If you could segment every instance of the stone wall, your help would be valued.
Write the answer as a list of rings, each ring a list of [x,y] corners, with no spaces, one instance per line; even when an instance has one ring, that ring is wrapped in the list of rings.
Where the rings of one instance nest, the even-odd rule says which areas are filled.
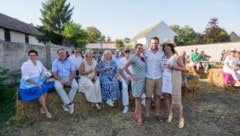
[[[186,51],[187,55],[190,55],[192,49],[198,48],[199,52],[202,50],[204,50],[206,54],[211,56],[210,61],[220,61],[222,51],[225,50],[229,50],[227,49],[233,48],[238,49],[236,50],[240,51],[240,42],[229,42],[227,43],[208,44],[196,45],[180,46],[176,47],[177,52],[180,53],[182,51]]]
[[[20,71],[20,70],[22,63],[28,59],[28,55],[27,55],[29,50],[34,49],[38,51],[39,56],[39,60],[43,63],[46,68],[51,69],[51,64],[53,60],[57,57],[57,51],[59,48],[63,48],[69,51],[74,50],[74,48],[72,48],[61,46],[50,44],[45,46],[37,45],[24,44],[20,43],[6,42],[0,42],[0,67],[2,67],[10,70],[11,71]]]

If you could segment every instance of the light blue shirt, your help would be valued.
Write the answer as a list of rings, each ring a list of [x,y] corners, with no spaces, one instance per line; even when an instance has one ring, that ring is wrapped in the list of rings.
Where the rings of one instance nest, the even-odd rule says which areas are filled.
[[[67,59],[63,61],[58,60],[60,59],[56,59],[53,61],[52,68],[52,72],[57,72],[58,76],[62,78],[63,79],[70,79],[71,72],[75,72],[75,65],[68,59]]]
[[[161,61],[164,56],[164,55],[163,51],[159,50],[155,53],[154,54],[150,48],[146,50],[145,49],[144,55],[146,63],[147,68],[146,69],[146,77],[152,79],[158,79],[162,77],[162,68]]]

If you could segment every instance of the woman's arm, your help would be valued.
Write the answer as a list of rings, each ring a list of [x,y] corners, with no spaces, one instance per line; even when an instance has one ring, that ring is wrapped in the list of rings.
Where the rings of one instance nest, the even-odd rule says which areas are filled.
[[[179,57],[178,56],[177,61],[178,66],[173,66],[173,64],[170,68],[177,71],[186,71],[186,69],[183,63],[183,61],[181,57]]]
[[[85,69],[85,65],[84,62],[82,62],[79,69],[80,75],[87,75],[91,73],[92,71],[93,73],[93,70],[87,71],[85,71],[84,67]]]

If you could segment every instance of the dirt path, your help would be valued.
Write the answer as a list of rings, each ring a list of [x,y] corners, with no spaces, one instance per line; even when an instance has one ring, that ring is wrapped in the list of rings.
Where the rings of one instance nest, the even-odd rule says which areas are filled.
[[[13,126],[7,126],[3,128],[0,128],[0,135],[4,135],[11,136],[11,135],[18,136],[39,135],[37,136],[54,135],[62,136],[69,135],[94,136],[157,136],[164,135],[179,136],[224,136],[235,136],[240,135],[240,92],[227,92],[209,85],[206,81],[202,80],[201,83],[200,95],[198,99],[193,101],[184,101],[184,114],[186,122],[184,129],[177,129],[178,121],[175,117],[172,123],[161,122],[153,117],[149,122],[145,122],[144,126],[140,127],[136,126],[135,121],[132,116],[132,112],[125,114],[121,113],[120,109],[115,109],[111,112],[107,111],[102,111],[94,113],[89,116],[84,116],[80,118],[75,116],[67,117],[61,120],[47,120],[35,122],[30,122],[20,123]],[[166,117],[166,108],[162,107],[162,117]]]

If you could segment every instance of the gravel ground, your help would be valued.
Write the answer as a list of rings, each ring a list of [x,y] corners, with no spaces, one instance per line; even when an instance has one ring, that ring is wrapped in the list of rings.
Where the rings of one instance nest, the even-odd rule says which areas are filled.
[[[7,124],[0,129],[0,135],[13,136],[51,136],[55,135],[60,136],[72,135],[87,136],[158,136],[162,135],[171,136],[235,136],[240,135],[240,91],[236,92],[224,91],[223,90],[212,86],[207,83],[206,80],[201,80],[200,93],[198,99],[190,101],[191,100],[184,100],[183,104],[184,108],[185,123],[185,127],[181,129],[178,128],[178,119],[175,117],[172,123],[168,123],[165,121],[161,122],[160,120],[153,117],[141,127],[137,126],[131,110],[128,114],[122,114],[120,108],[106,111],[103,110],[79,117],[75,116],[74,114],[61,120],[46,120],[31,122],[21,122],[10,125]],[[167,111],[164,105],[161,110],[161,117],[165,120]]]

